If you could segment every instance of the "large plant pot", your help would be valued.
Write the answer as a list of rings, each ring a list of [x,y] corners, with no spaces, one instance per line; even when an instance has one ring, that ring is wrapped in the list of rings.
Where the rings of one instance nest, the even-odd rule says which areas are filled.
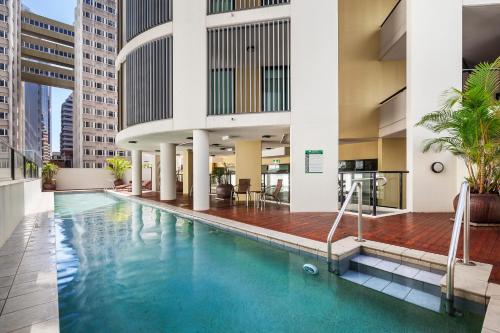
[[[183,192],[183,182],[179,181],[177,181],[176,184],[176,192],[180,193]]]
[[[48,184],[43,184],[43,190],[48,191],[54,191],[56,190],[56,186],[55,182],[54,184],[50,184],[46,183]]]
[[[121,180],[115,180],[114,183],[115,186],[119,186],[124,185],[124,181],[120,179]]]
[[[231,197],[232,189],[233,191],[233,186],[229,184],[221,184],[216,187],[216,190],[217,198],[222,199],[228,199]]]
[[[496,224],[500,225],[500,195],[496,194],[471,194],[470,201],[470,216],[471,222],[479,224]],[[458,194],[454,200],[454,206],[455,210],[457,209],[458,199]]]

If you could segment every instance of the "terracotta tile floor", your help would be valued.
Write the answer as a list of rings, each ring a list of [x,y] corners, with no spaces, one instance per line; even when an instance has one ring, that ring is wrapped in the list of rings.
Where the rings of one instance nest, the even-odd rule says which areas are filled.
[[[452,214],[444,213],[410,213],[373,219],[369,218],[364,219],[363,233],[366,239],[387,243],[440,254],[447,255],[450,241],[452,226]],[[215,200],[212,196],[210,209],[207,213],[249,224],[324,242],[335,218],[336,213],[290,213],[287,206],[277,207],[273,204],[267,204],[265,209],[257,209],[252,205],[247,208],[244,203],[230,206],[227,201]],[[481,228],[471,227],[471,249],[470,256],[472,260],[493,264],[494,266],[490,281],[500,283],[500,228]],[[340,239],[350,235],[354,236],[357,232],[357,217],[346,215],[344,220],[340,223],[335,239]],[[183,208],[192,209],[191,197],[181,196],[177,200],[165,202]],[[158,192],[146,192],[142,197],[160,202]],[[458,256],[462,256],[462,246],[459,246]]]

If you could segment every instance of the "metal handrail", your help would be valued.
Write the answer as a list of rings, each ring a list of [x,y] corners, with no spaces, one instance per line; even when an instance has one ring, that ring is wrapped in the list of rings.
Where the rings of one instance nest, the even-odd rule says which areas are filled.
[[[362,195],[363,197],[362,188],[362,182],[358,181],[354,181],[352,186],[344,202],[328,235],[327,240],[327,258],[328,270],[331,271],[331,261],[332,263],[331,252],[332,240],[336,230],[346,210],[352,199],[354,193],[357,189],[358,195],[358,236],[356,241],[363,242],[362,233]]]
[[[470,235],[470,188],[468,182],[466,181],[461,184],[460,194],[455,216],[447,262],[447,276],[446,299],[446,313],[453,314],[455,310],[453,305],[454,301],[454,275],[457,251],[461,228],[463,219],[464,231],[463,259],[462,263],[465,265],[474,265],[469,259]]]

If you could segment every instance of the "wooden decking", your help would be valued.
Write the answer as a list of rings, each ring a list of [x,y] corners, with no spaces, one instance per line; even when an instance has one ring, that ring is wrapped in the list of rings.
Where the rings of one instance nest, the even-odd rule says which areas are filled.
[[[392,244],[439,254],[447,255],[452,229],[452,214],[442,213],[410,213],[373,219],[369,218],[364,218],[363,232],[366,239]],[[336,213],[291,213],[286,205],[278,208],[275,204],[267,204],[266,209],[259,209],[252,206],[246,207],[244,203],[236,205],[230,205],[225,201],[216,200],[212,198],[210,210],[205,213],[269,229],[324,242],[335,218]],[[500,228],[471,228],[471,249],[470,256],[472,260],[493,264],[494,266],[490,281],[500,284]],[[339,226],[335,239],[356,235],[357,231],[356,216],[346,215],[344,220]],[[172,205],[192,210],[192,199],[186,196],[180,196],[177,200],[165,202]],[[145,198],[160,201],[158,192],[147,192],[141,196]],[[461,246],[457,255],[461,256]]]

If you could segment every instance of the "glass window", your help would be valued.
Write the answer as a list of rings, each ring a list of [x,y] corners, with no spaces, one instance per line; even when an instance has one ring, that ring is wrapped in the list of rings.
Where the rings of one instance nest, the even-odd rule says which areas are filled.
[[[262,103],[264,112],[277,111],[289,111],[288,98],[288,68],[284,66],[279,67],[264,68],[262,87],[263,94]]]
[[[211,3],[210,13],[217,13],[226,12],[234,10],[234,0],[213,0]]]
[[[212,77],[212,101],[213,105],[211,107],[213,115],[234,114],[234,73],[233,69],[214,69]]]

